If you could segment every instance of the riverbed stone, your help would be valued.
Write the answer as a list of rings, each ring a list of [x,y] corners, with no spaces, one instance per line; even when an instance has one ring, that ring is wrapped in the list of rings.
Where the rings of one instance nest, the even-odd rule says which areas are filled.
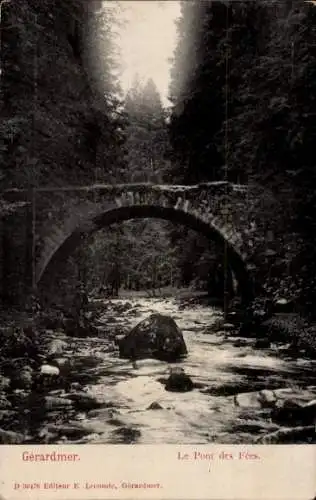
[[[45,410],[48,411],[53,411],[59,409],[63,409],[70,408],[73,406],[73,402],[71,399],[58,397],[50,396],[46,396],[43,401]]]
[[[228,331],[228,330],[230,331],[236,329],[236,327],[233,323],[229,323],[227,322],[223,324],[222,327],[224,330]]]
[[[115,335],[114,339],[114,343],[119,346],[120,342],[127,336],[123,334],[117,334],[119,335]]]
[[[102,420],[108,420],[113,418],[118,415],[119,415],[119,411],[117,409],[113,408],[101,408],[97,409],[91,410],[88,413],[88,417],[91,418],[96,418]]]
[[[97,367],[100,361],[96,356],[93,356],[87,353],[87,355],[82,355],[74,357],[71,364],[74,371],[79,371],[77,372],[83,371],[83,372],[88,369]],[[91,354],[91,349],[90,352]]]
[[[58,367],[46,364],[45,364],[41,366],[40,370],[40,374],[43,376],[58,376],[60,373],[60,371]]]
[[[51,340],[48,346],[47,347],[47,354],[50,355],[54,355],[58,354],[59,355],[63,353],[68,346],[68,343],[61,339],[57,338],[52,340]]]
[[[39,324],[41,328],[43,328],[48,332],[50,331],[55,332],[63,326],[63,318],[61,314],[56,311],[42,311],[40,318]]]
[[[272,421],[278,423],[279,425],[294,426],[307,426],[312,425],[316,423],[316,402],[315,400],[308,403],[301,405],[293,400],[289,399],[288,400],[280,401],[278,403],[272,411],[271,416]]]
[[[291,428],[282,428],[276,431],[257,438],[256,443],[261,444],[307,444],[305,443],[316,444],[316,429],[314,425],[308,426],[299,426]]]
[[[72,443],[73,444],[91,444],[91,443],[100,439],[100,435],[96,433],[91,433],[77,440],[73,440]]]
[[[78,439],[86,435],[91,434],[91,428],[86,428],[84,425],[72,423],[73,424],[48,424],[46,427],[49,432],[56,435],[61,436],[65,436],[68,438]]]
[[[271,342],[269,338],[265,337],[261,338],[258,338],[255,343],[254,348],[259,349],[263,349],[270,348],[271,346]]]
[[[10,402],[11,400],[13,406],[25,406],[27,403],[29,399],[31,392],[27,390],[21,389],[15,389],[10,395]]]
[[[276,404],[277,398],[274,391],[265,389],[264,390],[258,391],[248,392],[236,394],[234,398],[235,405],[244,408],[272,408]]]
[[[249,340],[245,339],[238,339],[236,340],[232,339],[232,340],[234,347],[245,347],[249,345]],[[229,338],[228,340],[230,340]]]
[[[42,427],[44,428],[40,429],[37,435],[37,436],[41,441],[42,444],[47,444],[54,443],[58,437],[58,433],[56,432],[50,432],[46,427]]]
[[[5,420],[11,419],[12,420],[17,414],[17,412],[11,409],[3,409],[5,410],[0,410],[0,421],[2,422]]]
[[[159,404],[161,403],[155,402],[154,402],[150,404],[147,409],[150,410],[160,410],[164,408]]]
[[[248,393],[242,393],[235,396],[234,399],[235,405],[244,408],[261,408],[260,395],[258,392],[250,392]]]
[[[11,387],[15,389],[22,389],[27,390],[31,388],[33,383],[33,373],[34,373],[33,369],[29,366],[24,366],[23,368],[19,370],[17,369],[12,373],[11,378]]]
[[[262,407],[270,407],[274,405],[277,400],[277,398],[274,391],[273,390],[269,390],[265,389],[263,390],[261,390],[259,394],[259,400],[261,404]]]
[[[304,388],[296,387],[298,388],[289,388],[277,389],[274,391],[276,395],[278,401],[281,401],[290,399],[295,402],[299,404],[305,404],[314,399],[316,399],[316,386],[308,386]]]
[[[98,335],[98,330],[95,326],[90,320],[85,317],[81,317],[77,319],[71,318],[66,318],[64,321],[64,329],[67,335],[71,337],[80,337],[84,338]]]
[[[59,368],[62,373],[66,372],[71,369],[72,364],[70,359],[66,357],[57,357],[59,358],[55,358],[54,361],[55,366]]]
[[[2,429],[0,429],[0,444],[20,444],[24,442],[25,437],[23,434],[15,432]]]
[[[0,394],[0,410],[6,410],[11,408],[13,406],[4,394]]]
[[[188,354],[187,349],[181,331],[172,317],[154,313],[140,323],[127,335],[122,339],[118,341],[119,350],[121,358],[135,359],[154,358],[166,361],[174,361]]]
[[[71,393],[67,394],[67,398],[74,402],[75,407],[81,410],[90,410],[94,409],[99,408],[103,405],[103,402],[98,401],[95,397],[84,392],[77,392],[75,393]]]
[[[126,444],[130,444],[136,442],[139,437],[141,436],[141,432],[137,429],[130,427],[121,427],[112,432],[114,433],[113,434],[118,441],[123,443]]]
[[[187,392],[193,390],[194,385],[191,379],[188,375],[184,373],[183,369],[173,369],[170,374],[169,378],[167,380],[165,388],[167,391],[174,392]]]
[[[0,391],[4,391],[8,389],[10,385],[11,381],[9,377],[5,377],[0,375]]]

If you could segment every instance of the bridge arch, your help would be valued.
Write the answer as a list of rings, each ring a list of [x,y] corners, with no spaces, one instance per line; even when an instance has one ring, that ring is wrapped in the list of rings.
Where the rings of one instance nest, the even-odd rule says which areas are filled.
[[[103,229],[112,224],[134,219],[142,219],[146,218],[161,219],[186,226],[202,234],[225,248],[228,261],[238,283],[242,301],[245,305],[251,301],[255,295],[254,283],[245,260],[232,241],[224,234],[222,230],[204,217],[199,213],[193,213],[177,207],[161,206],[149,203],[141,205],[111,206],[83,217],[71,217],[69,221],[65,222],[64,227],[58,229],[58,234],[48,240],[45,244],[35,270],[36,284],[39,289],[42,284],[53,276],[60,264],[68,258],[80,244],[99,230]]]

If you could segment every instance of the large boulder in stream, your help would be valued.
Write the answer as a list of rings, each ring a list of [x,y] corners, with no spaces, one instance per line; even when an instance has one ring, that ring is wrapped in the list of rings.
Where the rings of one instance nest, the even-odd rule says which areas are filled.
[[[120,357],[135,360],[137,359],[152,358],[171,362],[179,359],[187,354],[187,350],[182,333],[175,321],[170,317],[156,313],[151,315],[136,326],[126,336],[119,340],[118,345],[119,345]]]

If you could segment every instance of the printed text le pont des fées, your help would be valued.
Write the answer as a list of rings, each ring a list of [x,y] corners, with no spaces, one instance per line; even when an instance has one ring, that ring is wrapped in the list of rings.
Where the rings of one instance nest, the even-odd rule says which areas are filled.
[[[185,452],[177,451],[177,460],[186,461],[203,461],[226,460],[260,460],[260,456],[256,453],[245,450],[241,451],[233,451],[229,452],[225,450],[213,452],[208,452],[195,450],[191,452]]]

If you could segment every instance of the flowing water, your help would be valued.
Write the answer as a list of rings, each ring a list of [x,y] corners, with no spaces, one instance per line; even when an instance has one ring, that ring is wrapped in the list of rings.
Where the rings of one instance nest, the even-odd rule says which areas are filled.
[[[223,314],[212,307],[199,305],[184,308],[174,299],[143,299],[113,300],[105,309],[98,322],[100,334],[98,338],[71,338],[66,354],[73,361],[72,383],[77,383],[85,392],[104,404],[102,408],[76,412],[72,417],[72,423],[83,424],[87,435],[75,442],[96,443],[107,443],[178,444],[219,442],[224,443],[252,443],[260,435],[275,429],[265,408],[258,408],[256,404],[241,406],[234,401],[234,395],[265,389],[274,389],[312,385],[315,362],[302,357],[297,359],[282,355],[282,346],[256,350],[254,339],[240,339],[232,332],[218,331],[217,325]],[[182,330],[188,351],[188,356],[176,365],[151,359],[139,360],[136,364],[119,358],[118,351],[113,342],[105,339],[110,331],[118,333],[128,331],[136,324],[153,312],[158,312],[172,316]],[[170,366],[181,366],[192,379],[196,387],[192,392],[180,393],[165,391],[164,382],[169,375]],[[55,442],[65,442],[69,438],[60,436]]]

